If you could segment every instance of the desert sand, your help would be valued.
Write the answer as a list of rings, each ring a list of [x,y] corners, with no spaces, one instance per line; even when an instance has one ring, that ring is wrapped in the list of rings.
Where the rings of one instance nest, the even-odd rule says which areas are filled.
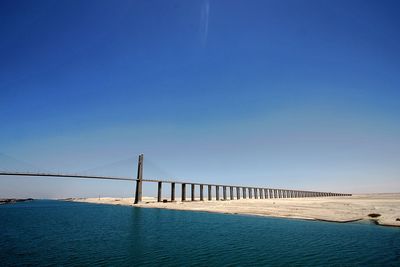
[[[342,223],[360,220],[372,220],[379,225],[392,226],[400,226],[400,193],[398,194],[373,194],[355,195],[348,197],[301,198],[291,199],[247,199],[219,201],[214,200],[210,201],[198,201],[200,200],[180,202],[178,198],[176,202],[157,202],[155,198],[149,197],[143,197],[143,203],[135,205],[133,203],[133,198],[79,198],[67,199],[72,201],[104,204],[125,205],[147,208],[158,208],[178,210],[199,211],[222,213],[279,217],[338,222]],[[381,215],[373,219],[369,214],[378,214]]]

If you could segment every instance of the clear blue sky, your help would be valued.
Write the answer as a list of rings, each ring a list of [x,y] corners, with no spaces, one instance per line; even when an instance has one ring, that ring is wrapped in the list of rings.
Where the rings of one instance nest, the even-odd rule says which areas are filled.
[[[0,1],[0,168],[10,170],[30,170],[111,174],[132,177],[136,176],[136,158],[138,153],[145,153],[145,178],[173,178],[185,180],[344,192],[400,192],[400,5],[398,1],[164,1]],[[0,196],[66,197],[71,196],[129,196],[133,194],[133,184],[122,182],[102,182],[0,177]]]

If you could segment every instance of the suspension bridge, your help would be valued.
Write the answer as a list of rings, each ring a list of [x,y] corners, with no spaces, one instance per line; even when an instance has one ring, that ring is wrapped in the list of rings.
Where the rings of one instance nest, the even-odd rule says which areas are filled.
[[[202,183],[186,181],[179,181],[156,179],[143,179],[143,171],[144,155],[140,154],[138,161],[137,179],[132,178],[108,176],[88,175],[75,174],[28,172],[0,172],[0,176],[16,176],[39,177],[65,178],[86,179],[97,179],[123,181],[130,181],[136,183],[134,204],[142,203],[143,185],[144,182],[157,183],[157,201],[162,203],[162,190],[164,184],[170,184],[170,201],[176,201],[176,185],[181,185],[181,201],[195,201],[197,188],[200,201],[210,201],[215,199],[216,201],[225,200],[253,199],[290,198],[328,197],[347,196],[351,196],[351,194],[328,192],[310,191],[286,189],[282,189],[263,187],[256,187],[241,185],[218,184]],[[190,200],[186,195],[186,187],[190,187]],[[207,196],[204,195],[206,190]],[[222,196],[220,194],[222,188]]]

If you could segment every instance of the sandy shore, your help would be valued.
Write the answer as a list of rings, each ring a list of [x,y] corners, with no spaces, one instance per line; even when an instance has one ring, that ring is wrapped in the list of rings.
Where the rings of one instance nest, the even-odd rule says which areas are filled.
[[[354,195],[350,197],[305,198],[291,199],[254,199],[219,201],[193,201],[179,202],[158,203],[155,198],[149,197],[143,197],[143,203],[134,206],[148,208],[159,208],[179,210],[201,211],[222,213],[267,216],[304,219],[329,221],[338,222],[347,222],[359,220],[374,220],[377,224],[389,226],[400,226],[400,194],[376,194]],[[133,198],[76,198],[67,200],[71,201],[95,203],[121,205],[133,205]],[[368,215],[373,213],[381,215],[376,218],[372,218]]]

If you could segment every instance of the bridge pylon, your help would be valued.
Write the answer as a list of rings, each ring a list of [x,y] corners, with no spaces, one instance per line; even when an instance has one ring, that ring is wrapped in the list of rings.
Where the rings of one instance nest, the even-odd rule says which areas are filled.
[[[144,155],[142,154],[139,155],[138,164],[137,178],[136,185],[136,190],[134,204],[137,204],[141,202],[142,201],[142,197],[143,173],[143,165]]]

